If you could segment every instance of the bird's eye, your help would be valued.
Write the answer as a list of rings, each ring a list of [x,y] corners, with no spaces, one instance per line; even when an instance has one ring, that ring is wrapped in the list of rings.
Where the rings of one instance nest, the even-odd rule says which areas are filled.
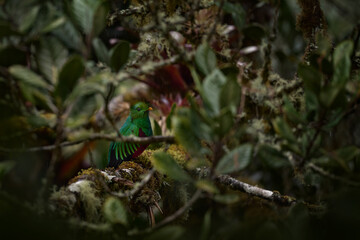
[[[141,111],[141,108],[139,107],[135,109],[138,111]]]

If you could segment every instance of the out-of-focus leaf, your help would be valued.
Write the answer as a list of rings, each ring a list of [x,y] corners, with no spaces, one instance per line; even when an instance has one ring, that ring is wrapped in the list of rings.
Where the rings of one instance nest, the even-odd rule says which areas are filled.
[[[110,64],[110,58],[108,50],[104,43],[103,43],[101,39],[97,38],[95,38],[92,43],[95,51],[96,57],[97,55],[98,60],[108,65]]]
[[[224,204],[233,204],[239,201],[240,199],[239,195],[237,194],[218,194],[214,196],[214,200],[217,202]]]
[[[166,119],[166,125],[167,129],[171,130],[172,128],[172,118],[174,114],[176,107],[176,103],[172,103],[174,104],[172,106],[170,112]]]
[[[200,45],[197,50],[195,56],[195,61],[198,68],[204,75],[208,75],[209,74],[216,68],[217,62],[216,56],[214,52],[212,50],[209,45],[205,43],[205,44]]]
[[[196,134],[192,131],[193,128],[192,123],[190,119],[189,109],[180,109],[176,112],[178,113],[172,119],[172,125],[174,132],[175,137],[177,141],[189,151],[194,154],[200,154],[201,152],[202,147],[199,139]]]
[[[0,47],[0,65],[4,67],[9,67],[9,66],[17,64],[26,65],[26,53],[23,51],[15,47],[11,46],[3,48]]]
[[[117,72],[125,65],[128,60],[130,52],[130,46],[129,42],[125,41],[119,41],[116,46],[113,47],[110,52],[110,65],[115,72]]]
[[[338,97],[340,93],[344,91],[345,83],[349,80],[351,67],[351,60],[350,58],[352,53],[353,47],[353,43],[350,41],[344,41],[338,45],[335,49],[333,56],[333,66],[334,72],[332,80],[329,84],[327,84],[323,90],[320,95],[320,99],[322,104],[327,107],[330,107],[334,102],[338,101]]]
[[[222,86],[220,97],[220,105],[222,109],[225,108],[229,108],[232,114],[236,116],[238,106],[240,102],[241,94],[241,89],[239,85],[236,80],[228,77],[227,81],[223,87]]]
[[[64,17],[60,17],[51,22],[42,29],[41,32],[44,33],[50,32],[64,24],[66,22],[66,18]]]
[[[261,145],[259,149],[258,154],[259,157],[266,166],[276,169],[276,168],[287,167],[291,166],[291,165],[287,158],[279,151],[272,147],[268,145]]]
[[[348,40],[337,45],[334,51],[333,60],[334,75],[333,76],[332,82],[341,84],[341,86],[344,86],[348,79],[349,79],[351,67],[351,61],[350,57],[352,53],[353,49],[353,42]]]
[[[298,68],[298,73],[300,78],[303,80],[305,89],[307,91],[311,91],[316,94],[320,92],[321,85],[322,79],[323,78],[321,73],[316,69],[311,66],[306,65],[304,64],[300,64]]]
[[[206,77],[203,83],[203,96],[206,106],[214,115],[218,115],[220,112],[220,98],[221,90],[224,85],[226,82],[226,78],[222,73],[220,70],[216,69],[215,70],[211,72],[211,74]]]
[[[57,82],[58,71],[66,61],[68,55],[68,51],[56,38],[52,37],[42,38],[39,45],[37,46],[36,57],[37,64],[41,73],[50,81],[54,84]]]
[[[295,136],[292,131],[290,127],[282,118],[278,117],[276,119],[272,121],[272,123],[276,132],[278,135],[292,143],[297,141]]]
[[[206,213],[204,217],[200,239],[201,240],[205,240],[209,239],[210,235],[211,225],[211,210],[209,209]]]
[[[110,197],[105,201],[103,211],[104,209],[104,215],[109,222],[116,224],[128,225],[128,218],[126,208],[124,207],[122,202],[118,199],[114,197]]]
[[[85,68],[82,58],[79,56],[75,56],[71,58],[64,64],[64,65],[61,70],[58,78],[59,80],[54,93],[58,96],[64,101],[66,98],[72,91],[76,85],[80,77],[83,75]]]
[[[20,27],[19,25],[19,29],[21,32],[25,32],[32,26],[36,19],[38,15],[40,8],[40,6],[35,6],[31,8],[30,8],[28,12],[22,17]]]
[[[303,115],[302,115],[298,112],[290,101],[288,97],[284,97],[284,111],[285,113],[287,118],[292,122],[297,124],[301,123],[305,123],[305,119]]]
[[[314,116],[319,108],[319,103],[316,94],[310,91],[306,91],[308,92],[305,92],[305,101],[307,114],[306,119],[309,121],[311,121],[315,119],[315,116]]]
[[[92,32],[92,36],[95,37],[99,35],[106,26],[106,18],[109,11],[108,4],[104,1],[102,1],[98,8],[96,10],[94,14],[93,21]]]
[[[94,17],[101,3],[101,1],[95,0],[74,0],[72,4],[73,12],[74,15],[78,23],[84,32],[86,34],[90,34],[92,31],[93,25],[96,20]],[[100,21],[102,21],[101,18]]]
[[[145,240],[156,240],[163,239],[172,240],[176,240],[181,238],[185,231],[184,227],[173,225],[172,226],[168,226],[161,228],[158,230],[145,237]]]
[[[36,73],[25,67],[20,65],[16,65],[9,68],[9,71],[11,75],[29,85],[40,88],[45,89],[47,89],[47,84],[44,79],[40,76],[36,74]]]
[[[69,49],[73,49],[78,51],[79,52],[84,51],[82,50],[86,47],[85,46],[82,39],[81,33],[79,32],[71,21],[67,19],[65,23],[52,31],[52,35],[53,34],[65,44]]]
[[[160,126],[156,120],[154,118],[153,122],[154,130],[154,134],[155,136],[162,135],[162,131]]]
[[[11,171],[16,164],[16,162],[11,160],[7,160],[9,161],[4,161],[0,162],[0,182],[6,174]]]
[[[360,148],[359,148],[355,146],[347,146],[336,150],[335,153],[329,154],[329,157],[333,159],[339,164],[346,170],[349,170],[348,163],[355,158],[355,157],[360,156]]]
[[[223,5],[223,10],[227,13],[231,14],[232,17],[235,25],[239,30],[243,30],[242,29],[245,24],[245,21],[246,13],[240,3],[236,3],[234,4],[229,2],[225,2]],[[219,4],[219,2],[215,2],[217,3],[218,6]]]
[[[238,171],[243,169],[247,167],[251,160],[252,146],[251,144],[244,144],[234,149],[221,158],[217,166],[216,167],[216,171],[221,174],[226,174]]]
[[[234,124],[234,115],[230,112],[232,111],[228,110],[222,114],[221,115],[219,118],[218,124],[218,128],[217,133],[221,136],[223,136],[227,134],[233,126]]]
[[[196,183],[196,187],[209,193],[214,194],[219,193],[219,191],[215,185],[210,181],[206,180],[198,180]]]
[[[173,158],[173,157],[168,154],[164,152],[158,152],[153,154],[152,162],[155,168],[160,172],[164,174],[166,174],[171,178],[175,180],[183,182],[187,182],[191,181],[191,177],[179,166]]]

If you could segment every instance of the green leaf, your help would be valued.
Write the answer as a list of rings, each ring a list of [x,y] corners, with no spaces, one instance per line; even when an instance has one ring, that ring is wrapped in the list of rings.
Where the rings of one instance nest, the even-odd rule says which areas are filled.
[[[220,174],[226,174],[234,172],[239,171],[247,167],[251,160],[252,146],[251,144],[244,144],[234,149],[221,158],[217,166],[216,167],[216,171]]]
[[[205,240],[210,239],[211,223],[211,209],[209,209],[206,213],[204,217],[200,239],[201,240]]]
[[[237,3],[234,4],[229,2],[225,2],[223,5],[223,10],[227,13],[231,14],[232,17],[235,25],[238,29],[238,30],[242,30],[242,29],[245,24],[246,17],[246,13],[241,4]],[[220,2],[216,2],[218,6]]]
[[[190,176],[179,166],[173,158],[173,157],[168,154],[164,152],[157,152],[153,154],[152,162],[155,168],[161,173],[169,175],[169,177],[175,180],[177,180],[181,182],[188,182],[192,180]]]
[[[205,150],[201,144],[200,139],[206,140],[210,138],[210,133],[211,129],[206,124],[201,121],[196,113],[190,109],[183,108],[179,108],[176,112],[172,119],[172,126],[177,143],[178,142],[188,150],[191,153],[195,156],[199,156],[204,153]]]
[[[106,18],[108,14],[109,10],[108,5],[104,0],[101,5],[97,8],[94,14],[93,20],[92,33],[92,37],[98,36],[106,26]]]
[[[333,58],[333,63],[334,73],[332,81],[335,83],[340,83],[343,87],[349,78],[351,67],[351,59],[350,59],[353,49],[353,42],[349,40],[348,40],[341,43],[335,48]]]
[[[4,176],[12,170],[16,164],[16,162],[12,160],[7,160],[9,161],[4,161],[0,162],[0,181],[2,180]]]
[[[209,109],[211,113],[215,115],[219,115],[220,111],[220,96],[222,87],[223,87],[226,82],[226,78],[220,70],[216,69],[211,72],[211,74],[206,77],[203,83],[203,97],[206,105],[205,106]]]
[[[19,27],[20,32],[26,32],[33,25],[35,21],[38,16],[39,10],[40,10],[40,6],[35,6],[31,8],[30,8],[28,12],[22,17],[20,26]]]
[[[320,92],[321,85],[322,79],[322,74],[316,69],[311,66],[308,66],[304,64],[300,64],[298,68],[298,73],[299,77],[303,80],[304,83],[305,91],[311,91],[316,94]]]
[[[130,46],[129,42],[125,41],[119,41],[116,46],[113,47],[110,52],[110,66],[112,67],[113,71],[117,72],[125,65],[128,60],[130,52]]]
[[[57,81],[58,72],[62,65],[66,62],[68,54],[68,50],[54,37],[47,37],[41,39],[40,43],[37,47],[36,52],[36,59],[39,70],[44,75],[46,79],[50,81],[55,85]]]
[[[291,102],[288,97],[285,96],[284,99],[284,111],[286,115],[287,118],[292,122],[297,124],[301,123],[305,123],[305,119],[304,116],[299,113],[295,108]]]
[[[219,190],[217,188],[211,181],[202,179],[196,182],[196,187],[200,189],[209,193],[214,194],[219,193]]]
[[[121,224],[125,226],[129,225],[128,224],[128,218],[126,209],[123,204],[120,200],[114,197],[110,197],[105,201],[103,211],[104,209],[104,215],[106,219],[110,222],[114,224]]]
[[[41,32],[44,33],[50,32],[61,26],[66,22],[66,18],[64,17],[60,17],[51,22],[42,29]]]
[[[154,232],[153,232],[145,237],[145,240],[157,240],[161,239],[172,240],[176,240],[181,238],[184,234],[185,230],[183,227],[174,225],[170,225],[172,226],[168,226],[161,228],[158,230]]]
[[[289,161],[282,153],[282,152],[274,148],[269,145],[261,145],[259,149],[258,154],[259,157],[265,165],[271,168],[275,169],[285,167],[290,167],[291,165]]]
[[[160,126],[156,120],[154,118],[153,122],[154,130],[154,135],[157,136],[162,135],[162,131]]]
[[[296,142],[297,141],[295,136],[292,131],[290,127],[286,122],[286,121],[279,117],[276,118],[276,119],[272,121],[273,126],[275,130],[278,135],[292,143]]]
[[[209,74],[216,68],[217,62],[216,56],[215,54],[207,43],[204,43],[199,46],[195,54],[195,62],[198,68],[204,75],[208,75]]]
[[[83,41],[81,33],[76,29],[74,25],[71,21],[67,19],[67,20],[64,24],[57,28],[52,31],[52,35],[53,34],[65,44],[69,49],[73,49],[79,52],[81,52],[85,51],[85,45]],[[56,50],[58,49],[53,49]]]
[[[221,109],[226,108],[230,109],[231,113],[234,115],[236,115],[238,107],[240,102],[241,96],[241,89],[239,85],[236,80],[230,77],[228,77],[226,82],[224,86],[222,87],[220,97],[220,103]]]
[[[55,95],[59,97],[64,101],[67,97],[72,91],[77,84],[79,78],[83,75],[85,68],[83,61],[83,59],[79,56],[75,56],[71,58],[64,64],[64,65],[61,70],[58,78],[59,80],[57,85],[55,89]]]
[[[74,0],[72,5],[73,11],[73,13],[78,23],[86,35],[91,34],[94,23],[94,21],[97,21],[94,17],[101,3],[101,1],[95,0]],[[102,22],[102,19],[98,20]]]
[[[166,125],[167,129],[171,130],[172,128],[172,118],[174,114],[176,107],[176,103],[173,103],[172,108],[171,106],[171,110],[169,114],[166,119]]]
[[[217,202],[224,204],[232,204],[237,203],[240,199],[239,195],[237,194],[218,194],[214,196],[214,200]]]
[[[108,65],[110,65],[110,56],[107,48],[104,43],[103,43],[101,39],[97,38],[95,38],[92,43],[93,46],[95,51],[96,56],[100,62],[102,62]]]
[[[46,89],[49,87],[48,86],[45,80],[40,76],[36,74],[36,73],[25,67],[20,65],[16,65],[9,68],[9,71],[11,75],[25,83],[32,86],[44,89]]]
[[[235,121],[234,120],[234,116],[229,109],[222,114],[221,115],[218,119],[218,125],[217,132],[220,136],[224,136],[230,131],[233,126]]]

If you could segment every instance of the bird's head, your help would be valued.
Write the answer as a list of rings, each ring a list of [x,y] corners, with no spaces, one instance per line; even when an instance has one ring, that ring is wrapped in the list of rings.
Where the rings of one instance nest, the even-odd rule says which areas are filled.
[[[143,102],[139,102],[132,106],[131,105],[130,111],[130,115],[132,119],[137,119],[147,117],[148,115],[149,110],[152,110],[152,108],[148,106],[149,105]]]

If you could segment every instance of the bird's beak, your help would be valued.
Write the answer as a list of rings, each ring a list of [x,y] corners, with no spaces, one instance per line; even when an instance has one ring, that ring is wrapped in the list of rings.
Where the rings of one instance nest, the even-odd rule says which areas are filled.
[[[149,111],[153,110],[153,108],[149,107],[148,110]]]

